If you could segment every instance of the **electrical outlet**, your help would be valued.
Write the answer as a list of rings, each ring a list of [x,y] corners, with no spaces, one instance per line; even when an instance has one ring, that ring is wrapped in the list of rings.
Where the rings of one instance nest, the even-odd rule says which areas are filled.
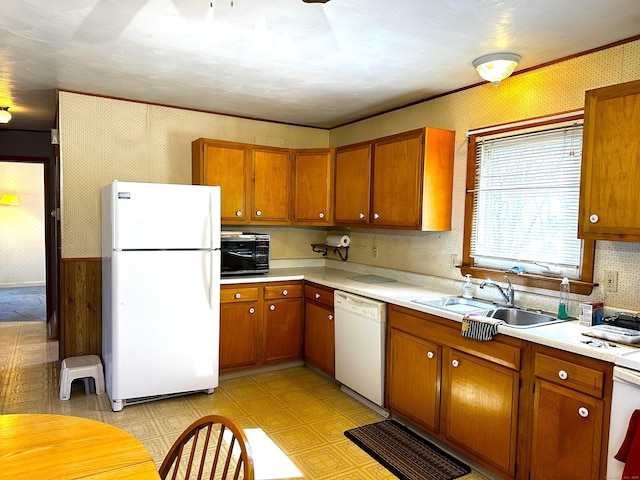
[[[454,268],[458,266],[458,255],[456,254],[451,254],[451,267]]]
[[[618,271],[611,271],[609,270],[604,272],[604,290],[608,292],[617,292],[618,288]]]
[[[378,246],[374,244],[372,247],[372,257],[373,259],[377,259],[378,257]]]

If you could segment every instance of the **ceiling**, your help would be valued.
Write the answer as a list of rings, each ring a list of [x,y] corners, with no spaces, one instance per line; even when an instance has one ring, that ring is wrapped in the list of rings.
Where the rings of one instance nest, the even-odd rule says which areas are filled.
[[[56,88],[299,125],[330,128],[481,82],[471,64],[477,56],[505,50],[523,55],[517,71],[640,35],[640,0],[332,0],[324,4],[290,0],[20,0],[4,5],[0,12],[0,106],[9,106],[14,119],[1,129],[49,130],[55,124]]]

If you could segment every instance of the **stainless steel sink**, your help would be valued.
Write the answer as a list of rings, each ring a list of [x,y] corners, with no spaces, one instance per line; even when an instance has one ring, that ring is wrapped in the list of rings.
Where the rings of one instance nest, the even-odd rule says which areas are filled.
[[[485,313],[494,309],[495,309],[496,305],[492,303],[475,299],[466,299],[462,297],[441,297],[440,299],[432,300],[416,299],[411,302],[432,307],[460,314],[475,313]]]
[[[516,328],[528,328],[565,321],[546,313],[516,308],[506,308],[500,307],[489,312],[486,316],[496,319],[503,320],[508,326]]]

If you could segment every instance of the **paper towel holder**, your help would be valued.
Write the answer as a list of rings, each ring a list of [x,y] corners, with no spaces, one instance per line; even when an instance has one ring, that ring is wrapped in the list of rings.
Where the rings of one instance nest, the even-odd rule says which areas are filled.
[[[340,246],[328,245],[324,243],[319,243],[317,244],[311,244],[312,250],[317,253],[322,253],[323,256],[326,257],[330,248],[333,248],[333,253],[335,254],[337,253],[343,261],[347,261],[348,259],[349,246]],[[345,252],[345,254],[342,253],[343,249]]]

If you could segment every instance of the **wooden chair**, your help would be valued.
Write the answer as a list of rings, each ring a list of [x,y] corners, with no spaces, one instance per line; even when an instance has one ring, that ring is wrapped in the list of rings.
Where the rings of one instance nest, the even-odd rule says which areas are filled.
[[[254,469],[251,449],[244,431],[235,421],[226,417],[215,415],[203,417],[191,424],[179,437],[171,447],[159,469],[159,474],[162,479],[200,479],[205,478],[216,479],[235,479],[254,480]]]

